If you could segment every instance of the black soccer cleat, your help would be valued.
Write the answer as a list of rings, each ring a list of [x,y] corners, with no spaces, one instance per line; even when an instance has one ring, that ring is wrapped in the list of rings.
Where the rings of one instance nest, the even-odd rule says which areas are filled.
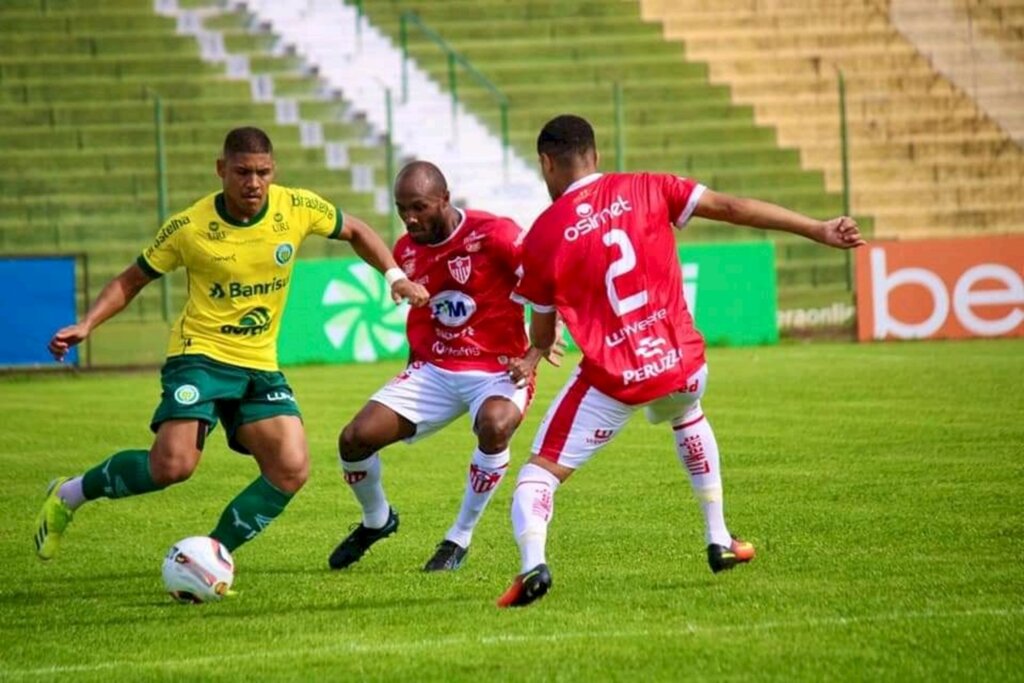
[[[452,571],[457,570],[463,563],[469,550],[452,541],[445,539],[438,545],[435,553],[431,559],[427,561],[423,568],[424,572]]]
[[[377,529],[369,528],[360,523],[334,550],[328,560],[330,568],[336,570],[346,568],[359,560],[373,544],[391,535],[397,531],[399,524],[399,518],[397,512],[394,508],[389,508],[389,515],[387,521],[383,527]]]
[[[729,547],[722,546],[717,544],[709,544],[707,548],[708,564],[714,574],[731,569],[737,565],[751,561],[755,556],[755,547],[749,542],[733,537]]]
[[[528,605],[544,596],[552,586],[552,577],[547,565],[542,563],[534,567],[528,571],[516,576],[512,584],[498,600],[497,605],[502,608],[513,607],[519,607]]]

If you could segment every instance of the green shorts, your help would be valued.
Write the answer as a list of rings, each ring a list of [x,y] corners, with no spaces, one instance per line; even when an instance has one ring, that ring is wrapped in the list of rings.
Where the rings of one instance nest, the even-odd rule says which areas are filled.
[[[245,424],[280,415],[301,415],[291,388],[281,372],[250,369],[223,363],[202,355],[195,354],[169,357],[161,371],[162,399],[151,421],[151,429],[155,433],[163,422],[174,419],[195,419],[205,422],[212,431],[219,419],[227,432],[228,444],[233,450],[245,454],[250,454],[235,438],[236,429]]]

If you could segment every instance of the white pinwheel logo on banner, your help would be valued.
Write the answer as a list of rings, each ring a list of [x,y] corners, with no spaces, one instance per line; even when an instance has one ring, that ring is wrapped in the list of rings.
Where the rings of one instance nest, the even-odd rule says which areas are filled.
[[[366,263],[356,263],[348,266],[345,279],[333,279],[329,281],[322,295],[322,304],[326,307],[342,307],[324,325],[324,333],[333,347],[337,350],[350,343],[354,360],[361,362],[372,362],[383,356],[392,356],[406,344],[405,323],[409,308],[408,304],[396,305],[392,302],[389,289],[380,274]]]

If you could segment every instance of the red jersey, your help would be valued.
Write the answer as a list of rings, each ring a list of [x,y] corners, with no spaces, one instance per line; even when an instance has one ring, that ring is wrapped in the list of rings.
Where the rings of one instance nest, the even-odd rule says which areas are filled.
[[[437,245],[418,244],[405,234],[395,244],[394,257],[407,276],[427,289],[431,296],[428,306],[411,309],[407,321],[407,335],[410,347],[410,361],[425,361],[447,370],[458,371],[469,370],[504,371],[509,359],[523,356],[529,346],[522,305],[510,300],[510,294],[518,279],[523,231],[514,221],[479,211],[466,210],[460,223],[447,239]]]
[[[705,188],[694,181],[664,174],[595,174],[577,181],[537,219],[523,242],[523,273],[512,297],[541,311],[557,310],[583,353],[581,377],[599,390],[628,405],[644,403],[685,388],[685,380],[705,363],[703,339],[694,326],[683,295],[682,278],[671,224],[685,225]]]

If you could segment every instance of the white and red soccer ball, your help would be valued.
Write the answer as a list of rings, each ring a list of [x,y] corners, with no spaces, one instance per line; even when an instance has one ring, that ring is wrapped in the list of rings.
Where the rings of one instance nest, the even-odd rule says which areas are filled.
[[[217,601],[227,595],[233,581],[235,568],[233,559],[228,549],[212,537],[194,536],[179,541],[170,548],[163,562],[162,573],[165,588],[175,600],[185,603],[197,603]]]

